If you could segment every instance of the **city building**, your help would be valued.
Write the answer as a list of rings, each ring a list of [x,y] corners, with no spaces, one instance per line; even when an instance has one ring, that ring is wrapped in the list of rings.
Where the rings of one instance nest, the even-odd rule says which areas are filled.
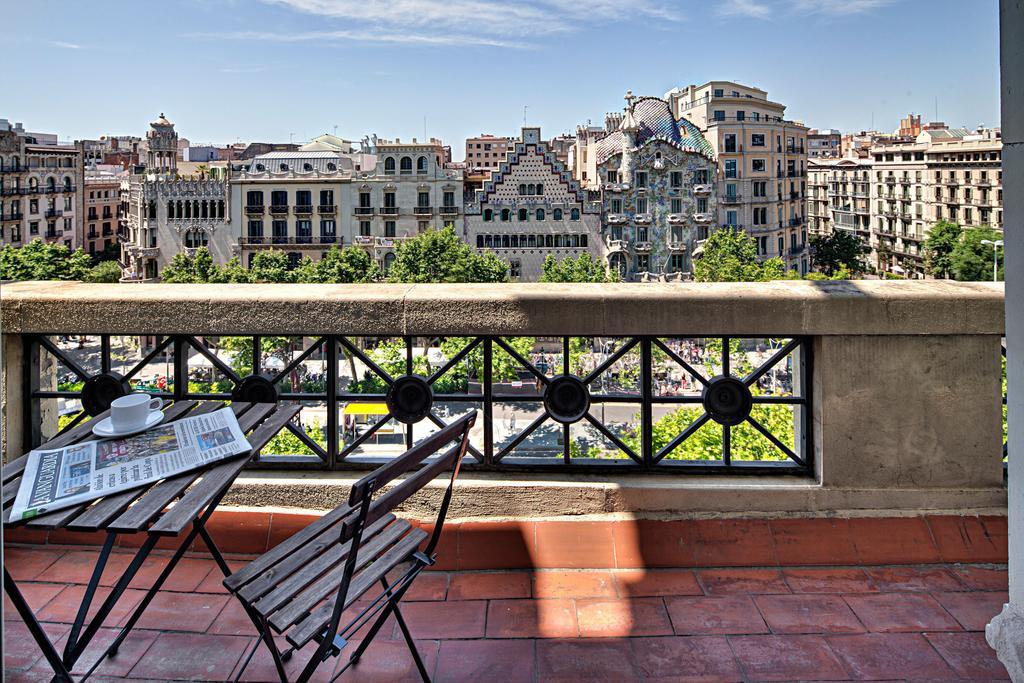
[[[27,132],[20,123],[12,124],[5,119],[0,119],[0,245],[21,246],[35,239],[62,244],[74,250],[82,245],[83,183],[84,178],[82,145],[57,145],[57,135]]]
[[[828,158],[839,157],[841,154],[841,142],[842,136],[840,131],[836,129],[810,129],[807,134],[808,154],[808,159],[821,158]]]
[[[785,119],[785,105],[769,100],[766,91],[728,81],[712,81],[701,85],[674,89],[665,96],[674,115],[692,122],[707,139],[717,160],[717,224],[740,227],[757,240],[759,255],[764,258],[780,257],[789,269],[805,274],[809,268],[805,206],[806,202],[807,128],[802,123]]]
[[[120,213],[120,195],[121,177],[109,171],[101,171],[87,170],[85,174],[84,201],[85,219],[84,238],[83,249],[92,256],[105,256],[118,244]]]
[[[555,159],[563,165],[563,167],[568,168],[570,155],[576,143],[576,136],[569,134],[562,134],[552,138],[546,145],[547,149],[554,154]]]
[[[807,204],[808,230],[811,235],[829,235],[835,230],[849,230],[868,243],[870,237],[871,219],[870,190],[872,164],[870,159],[855,158],[812,158],[808,160],[808,193]]]
[[[901,119],[897,135],[901,137],[916,137],[921,133],[922,129],[921,116],[910,113],[907,117]]]
[[[501,137],[488,134],[482,134],[476,137],[466,139],[465,146],[465,159],[468,170],[480,170],[487,172],[497,169],[505,161],[507,152],[515,145],[515,139],[508,137]]]
[[[479,252],[493,251],[510,264],[510,280],[536,283],[541,277],[543,260],[550,254],[558,259],[588,253],[600,261],[604,251],[601,239],[601,203],[589,199],[587,191],[581,188],[547,144],[542,141],[540,127],[523,127],[521,136],[509,150],[507,157],[486,182],[465,205],[464,239]]]
[[[712,146],[695,124],[674,114],[668,101],[654,97],[636,97],[627,91],[624,113],[607,115],[604,135],[598,134],[589,127],[579,127],[577,154],[581,162],[576,171],[589,175],[585,187],[600,191],[603,213],[602,230],[608,266],[627,281],[680,280],[691,277],[693,260],[716,219],[715,157]]]
[[[120,184],[123,217],[121,259],[124,282],[151,282],[159,279],[160,272],[177,253],[204,246],[209,249],[215,262],[225,264],[234,254],[237,238],[232,232],[227,209],[228,185],[225,179],[182,177],[178,171],[178,137],[173,124],[163,114],[151,123],[146,138],[146,161],[144,172],[131,175]]]

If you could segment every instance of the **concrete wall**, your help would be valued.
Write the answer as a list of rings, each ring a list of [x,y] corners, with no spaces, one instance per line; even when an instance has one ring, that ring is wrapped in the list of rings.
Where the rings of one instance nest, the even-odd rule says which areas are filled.
[[[72,283],[13,283],[5,285],[0,314],[7,358],[17,358],[15,341],[21,333],[199,334],[506,335],[738,335],[763,336],[802,335],[814,337],[812,431],[818,471],[816,478],[680,477],[641,475],[471,475],[464,479],[472,494],[459,496],[459,517],[619,513],[660,517],[712,515],[917,514],[923,511],[987,511],[1002,515],[1007,501],[1001,466],[1000,343],[1004,324],[1002,285],[982,283],[864,281],[843,283],[775,282],[762,284],[618,285],[244,285],[139,285],[128,288]],[[350,474],[247,473],[232,490],[231,503],[332,508],[351,482]],[[8,406],[19,399],[20,363],[5,363]],[[11,434],[21,429],[14,419]]]

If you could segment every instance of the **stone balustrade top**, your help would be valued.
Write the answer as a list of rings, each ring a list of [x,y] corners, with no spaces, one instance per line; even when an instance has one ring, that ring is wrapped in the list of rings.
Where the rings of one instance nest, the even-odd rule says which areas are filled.
[[[142,284],[117,286],[71,282],[10,282],[0,285],[0,327],[4,333],[169,334],[225,335],[236,334],[467,335],[481,334],[547,336],[684,335],[787,336],[798,335],[1002,335],[1004,330],[1003,284],[941,281],[778,281],[766,283],[572,284],[383,284],[361,285],[325,284]]]

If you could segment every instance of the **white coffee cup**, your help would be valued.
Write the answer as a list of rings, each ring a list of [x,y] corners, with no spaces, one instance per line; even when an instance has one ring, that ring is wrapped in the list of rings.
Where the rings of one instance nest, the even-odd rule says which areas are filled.
[[[134,429],[141,429],[145,427],[147,419],[151,411],[159,410],[162,405],[162,398],[151,398],[149,394],[143,393],[132,393],[116,399],[111,403],[110,414],[111,425],[115,431],[128,431]]]

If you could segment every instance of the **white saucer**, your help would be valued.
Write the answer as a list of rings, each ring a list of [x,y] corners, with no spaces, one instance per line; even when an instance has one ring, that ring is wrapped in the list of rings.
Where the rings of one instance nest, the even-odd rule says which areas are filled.
[[[92,429],[93,434],[102,438],[110,438],[127,436],[137,434],[145,431],[159,424],[164,419],[164,413],[158,409],[150,412],[144,425],[133,427],[127,430],[117,431],[112,426],[109,417],[100,420]]]

